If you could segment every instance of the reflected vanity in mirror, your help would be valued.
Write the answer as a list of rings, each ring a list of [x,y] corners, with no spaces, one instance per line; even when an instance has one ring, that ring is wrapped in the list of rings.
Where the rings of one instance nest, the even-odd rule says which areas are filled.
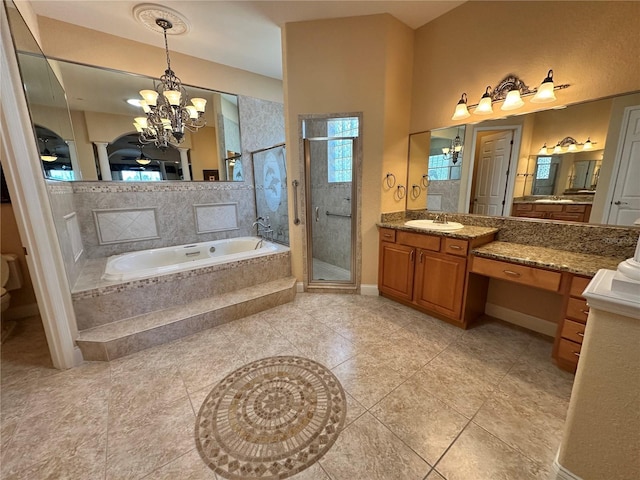
[[[553,109],[461,126],[411,134],[409,140],[408,185],[420,185],[421,176],[428,171],[428,184],[421,185],[420,194],[407,199],[407,210],[427,209],[436,212],[469,213],[497,216],[513,216],[596,223],[631,224],[640,214],[640,208],[624,197],[630,189],[624,179],[634,173],[631,148],[625,147],[625,128],[629,128],[629,112],[640,109],[640,94],[636,92]],[[461,156],[455,161],[450,152],[457,135],[460,139]],[[630,166],[625,170],[625,155]]]
[[[158,80],[150,77],[47,58],[40,49],[16,9],[10,8],[9,15],[23,83],[46,178],[61,180],[95,180],[148,181],[173,180],[244,181],[237,96],[207,89],[184,86],[189,99],[200,98],[207,100],[204,115],[206,125],[194,133],[186,131],[182,143],[159,149],[152,143],[141,142],[133,119],[146,116],[142,107],[131,103],[141,100],[140,91],[153,89]]]

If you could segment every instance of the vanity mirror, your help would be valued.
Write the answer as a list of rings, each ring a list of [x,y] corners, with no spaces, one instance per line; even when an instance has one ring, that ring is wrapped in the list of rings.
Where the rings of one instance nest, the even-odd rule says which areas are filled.
[[[461,126],[411,134],[409,139],[408,184],[416,183],[424,171],[431,168],[432,160],[441,150],[440,143],[453,140],[459,130],[462,147],[459,174],[450,158],[448,166],[452,171],[448,178],[430,175],[429,187],[423,188],[421,197],[407,199],[407,209],[425,209],[436,211],[505,216],[527,216],[560,220],[587,221],[591,223],[630,224],[640,216],[640,205],[634,205],[634,188],[627,179],[638,175],[637,148],[630,148],[636,140],[627,131],[640,111],[640,93],[636,92],[553,109]],[[523,214],[523,209],[534,211],[535,207],[517,207],[522,203],[546,205],[539,210],[559,210],[556,215]],[[547,204],[567,204],[572,206],[563,208]],[[584,210],[581,215],[574,214],[580,209]]]
[[[141,145],[134,123],[135,118],[145,116],[142,107],[126,101],[142,100],[139,91],[153,89],[154,78],[48,58],[42,53],[23,19],[15,8],[8,8],[10,23],[25,91],[37,141],[42,155],[46,151],[52,155],[44,155],[49,161],[43,159],[43,172],[47,178],[66,180],[174,180],[243,181],[239,117],[237,96],[207,89],[185,86],[188,98],[202,98],[207,101],[204,115],[207,124],[195,133],[187,132],[182,143],[163,149],[155,147],[153,143]]]

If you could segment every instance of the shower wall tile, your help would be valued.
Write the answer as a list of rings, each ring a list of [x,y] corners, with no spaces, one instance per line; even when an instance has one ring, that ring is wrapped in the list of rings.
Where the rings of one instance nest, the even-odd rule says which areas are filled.
[[[196,225],[196,230],[198,234],[223,231],[234,230],[238,230],[238,224],[237,203],[231,203],[225,204],[193,205]]]
[[[158,231],[156,219],[156,208],[145,208],[141,209],[119,208],[120,209],[100,210],[93,210],[94,221],[98,237],[98,241],[100,245],[115,243],[120,243],[158,238]]]

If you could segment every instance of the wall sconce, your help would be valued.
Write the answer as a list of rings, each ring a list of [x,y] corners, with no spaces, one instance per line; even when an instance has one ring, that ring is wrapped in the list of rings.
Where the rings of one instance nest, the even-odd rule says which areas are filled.
[[[590,136],[584,144],[580,143],[572,137],[565,137],[565,138],[557,142],[551,153],[554,154],[559,154],[577,152],[579,151],[579,147],[582,147],[582,150],[591,150],[596,142],[590,142]],[[547,144],[545,143],[538,153],[538,155],[549,155]]]
[[[474,108],[473,113],[480,115],[487,115],[493,113],[492,103],[498,101],[504,101],[500,109],[504,111],[509,111],[517,109],[524,105],[523,97],[533,96],[531,103],[543,103],[552,102],[556,100],[554,91],[570,87],[570,84],[554,85],[553,78],[553,70],[549,70],[547,75],[538,88],[531,89],[520,79],[514,75],[508,75],[492,90],[490,86],[487,87],[479,103],[474,105],[467,105],[467,94],[463,93],[460,100],[457,105],[452,120],[460,120],[470,117],[469,109]]]

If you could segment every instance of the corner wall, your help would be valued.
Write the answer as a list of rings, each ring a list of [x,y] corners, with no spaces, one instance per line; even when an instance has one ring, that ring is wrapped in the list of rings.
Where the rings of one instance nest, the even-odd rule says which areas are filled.
[[[360,205],[360,223],[362,263],[362,284],[377,284],[377,223],[381,212],[404,210],[405,201],[394,199],[394,190],[383,190],[382,183],[387,170],[395,174],[398,181],[405,184],[413,43],[413,30],[389,15],[377,15],[291,23],[286,24],[283,30],[286,120],[287,124],[287,166],[291,179],[304,180],[301,156],[301,134],[298,130],[299,115],[351,112],[362,112],[362,177]],[[291,229],[292,270],[300,282],[303,277],[303,246],[304,224],[299,224]],[[304,200],[299,188],[299,209],[304,210]],[[290,204],[290,218],[295,217]]]

